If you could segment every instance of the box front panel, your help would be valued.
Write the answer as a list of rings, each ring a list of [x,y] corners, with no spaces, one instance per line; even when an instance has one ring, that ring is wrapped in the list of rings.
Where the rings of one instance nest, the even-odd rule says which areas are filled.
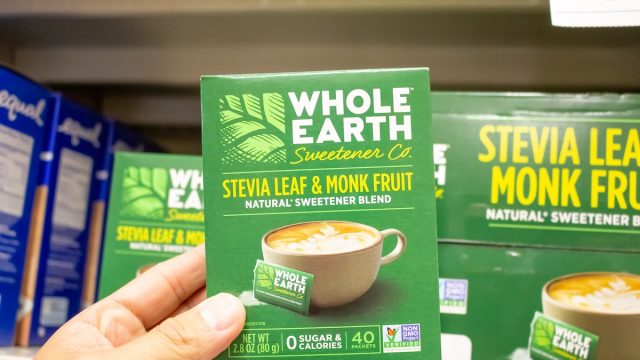
[[[100,274],[99,299],[104,298],[155,264],[184,252],[204,242],[204,221],[202,201],[203,196],[202,189],[201,158],[193,156],[181,156],[165,154],[150,154],[118,152],[115,158],[104,247]]]
[[[438,358],[440,354],[437,303],[435,223],[428,72],[420,69],[217,77],[203,77],[202,84],[203,136],[206,207],[208,291],[210,295],[222,291],[238,295],[247,305],[247,324],[244,332],[224,355],[230,358],[308,356],[320,354],[361,358],[393,357],[399,359]],[[302,288],[256,266],[256,260],[262,260],[314,275],[309,315],[256,300],[253,289],[266,288],[289,296]],[[373,244],[358,248],[359,237],[341,234],[370,233]],[[280,239],[286,233],[299,238],[279,249],[270,239]],[[391,253],[402,239],[406,236],[406,246],[399,256],[380,257]],[[350,241],[351,250],[335,250]]]
[[[594,104],[581,105],[580,97],[505,94],[483,95],[468,93],[439,93],[434,97],[438,110],[434,114],[434,130],[439,238],[507,244],[543,245],[574,248],[640,251],[640,144],[638,98],[635,112],[627,108],[634,102]]]

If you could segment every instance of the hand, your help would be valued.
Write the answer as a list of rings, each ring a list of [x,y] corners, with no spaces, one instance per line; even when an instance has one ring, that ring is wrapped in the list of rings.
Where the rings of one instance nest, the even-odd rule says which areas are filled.
[[[205,257],[203,245],[192,251],[156,265],[110,296],[84,310],[61,327],[37,353],[35,359],[101,359],[105,360],[140,359],[212,359],[228,347],[244,327],[245,315],[244,308],[238,299],[228,294],[219,294],[206,300],[205,283]]]

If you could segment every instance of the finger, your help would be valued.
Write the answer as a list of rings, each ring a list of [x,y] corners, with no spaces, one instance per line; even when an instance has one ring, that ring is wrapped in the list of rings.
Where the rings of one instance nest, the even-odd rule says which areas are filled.
[[[106,299],[91,306],[67,323],[81,322],[91,325],[96,330],[115,347],[122,345],[146,333],[146,328],[137,316],[133,315],[128,308],[117,302]]]
[[[167,319],[152,330],[128,344],[102,354],[101,358],[112,359],[119,359],[130,358],[134,359],[145,358],[157,360],[182,359],[196,359],[209,360],[215,357],[228,347],[233,340],[238,336],[244,325],[245,317],[245,311],[240,301],[231,295],[227,294],[219,294],[206,300],[192,309],[172,318]]]
[[[202,288],[197,291],[189,298],[179,305],[169,317],[174,317],[180,314],[193,308],[199,304],[207,298],[206,288]]]
[[[206,277],[204,245],[201,245],[189,252],[163,262],[154,266],[110,296],[105,300],[117,302],[130,310],[142,323],[147,329],[154,326],[164,319],[195,292],[204,286]]]

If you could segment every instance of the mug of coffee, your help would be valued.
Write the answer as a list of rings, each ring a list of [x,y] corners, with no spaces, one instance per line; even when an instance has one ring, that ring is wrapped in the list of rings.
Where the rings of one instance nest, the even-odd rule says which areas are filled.
[[[262,250],[265,261],[271,263],[314,274],[311,304],[317,307],[333,307],[343,305],[354,301],[370,289],[376,279],[380,266],[393,262],[401,255],[406,245],[406,236],[397,229],[378,230],[363,224],[345,221],[315,221],[289,225],[268,232],[262,239]],[[397,242],[393,251],[386,256],[382,256],[382,245],[385,238],[394,234]]]
[[[640,350],[638,342],[640,334],[640,276],[626,273],[593,272],[569,275],[550,281],[544,286],[542,294],[544,314],[588,331],[599,336],[596,359],[615,359],[640,360]]]

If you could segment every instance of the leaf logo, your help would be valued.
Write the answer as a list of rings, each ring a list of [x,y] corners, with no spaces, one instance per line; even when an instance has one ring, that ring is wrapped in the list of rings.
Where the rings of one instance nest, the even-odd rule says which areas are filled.
[[[274,289],[275,272],[274,268],[263,264],[260,264],[256,269],[256,279],[257,285],[263,288],[270,289]]]
[[[161,220],[164,218],[167,193],[169,185],[169,178],[167,170],[162,168],[156,168],[138,167],[130,166],[125,169],[124,173],[121,196],[121,215],[152,220]]]
[[[282,95],[275,93],[265,93],[260,96],[249,94],[237,95],[227,95],[219,99],[221,127],[221,136],[223,148],[222,163],[226,165],[233,164],[277,164],[286,162],[286,155],[283,137],[285,130],[285,103]]]
[[[553,347],[552,342],[555,332],[555,327],[553,323],[543,318],[539,318],[534,326],[533,339],[532,339],[535,344],[541,348],[550,349]]]

